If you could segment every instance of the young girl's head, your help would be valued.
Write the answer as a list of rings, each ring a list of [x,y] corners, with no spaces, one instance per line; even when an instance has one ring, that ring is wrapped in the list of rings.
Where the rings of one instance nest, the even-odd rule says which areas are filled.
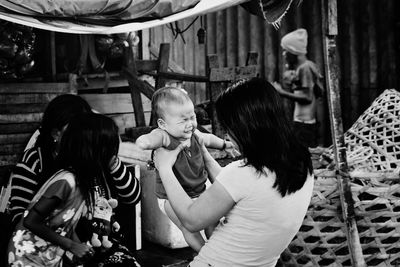
[[[45,110],[43,116],[40,127],[40,134],[34,146],[36,146],[41,148],[43,160],[44,162],[42,172],[43,176],[48,176],[52,174],[54,165],[53,161],[58,152],[61,139],[66,127],[71,119],[72,118],[80,114],[86,113],[90,113],[91,109],[88,103],[82,98],[76,95],[69,94],[65,94],[56,97],[50,101]]]
[[[119,147],[119,141],[118,128],[112,119],[102,114],[88,113],[76,117],[72,119],[64,133],[61,143],[58,159],[58,163],[60,168],[71,170],[76,176],[82,191],[88,196],[91,188],[93,188],[96,178],[100,183],[104,182],[104,176],[108,171],[110,160],[117,155]]]
[[[194,131],[197,127],[197,122],[193,104],[187,93],[181,89],[173,87],[164,87],[155,92],[152,98],[152,110],[155,117],[156,115],[158,127],[164,130],[174,137],[182,141],[190,139]]]

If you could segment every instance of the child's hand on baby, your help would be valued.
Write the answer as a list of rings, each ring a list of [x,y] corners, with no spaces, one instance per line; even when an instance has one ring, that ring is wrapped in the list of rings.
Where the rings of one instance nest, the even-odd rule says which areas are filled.
[[[110,170],[114,170],[117,166],[118,162],[118,158],[115,154],[110,160],[109,164],[109,168]]]
[[[69,251],[79,258],[88,257],[93,256],[94,252],[93,248],[90,246],[84,243],[83,243],[72,241]]]

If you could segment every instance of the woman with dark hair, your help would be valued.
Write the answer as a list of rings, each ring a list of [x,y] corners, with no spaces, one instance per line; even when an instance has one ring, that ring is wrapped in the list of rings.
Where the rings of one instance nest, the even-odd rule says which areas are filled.
[[[58,171],[49,179],[43,185],[30,203],[23,217],[18,223],[8,248],[8,260],[10,265],[27,266],[62,266],[62,257],[66,250],[79,258],[93,254],[93,248],[79,241],[74,233],[76,225],[79,219],[86,211],[93,212],[95,203],[95,187],[100,184],[107,186],[105,176],[109,171],[109,166],[113,165],[118,152],[119,144],[118,129],[112,119],[100,114],[88,113],[76,117],[71,120],[61,140],[57,161]]]
[[[202,150],[204,155],[209,175],[215,178],[215,182],[194,202],[184,192],[172,170],[177,155],[183,147],[170,151],[160,148],[155,153],[154,159],[172,207],[185,227],[191,231],[197,231],[209,225],[219,222],[218,226],[189,266],[274,266],[282,253],[300,228],[311,198],[313,186],[313,173],[310,156],[307,148],[300,144],[293,132],[291,123],[286,117],[280,97],[271,84],[259,78],[241,81],[233,85],[220,95],[215,104],[218,118],[230,138],[239,149],[243,158],[230,164],[223,168],[215,161],[204,146]]]

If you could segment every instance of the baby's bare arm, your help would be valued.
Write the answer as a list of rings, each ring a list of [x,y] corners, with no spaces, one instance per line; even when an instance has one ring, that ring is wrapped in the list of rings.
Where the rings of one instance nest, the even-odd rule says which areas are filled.
[[[156,149],[161,147],[165,147],[169,145],[170,142],[168,134],[163,130],[157,128],[153,130],[150,133],[142,135],[141,136],[137,138],[136,143],[141,149],[146,150]]]
[[[201,142],[203,142],[206,147],[212,148],[219,149],[223,148],[224,144],[224,140],[210,133],[203,133],[196,129],[195,132],[196,136],[197,135]]]
[[[234,146],[232,142],[225,140],[213,134],[209,133],[205,133],[201,132],[198,130],[196,130],[195,133],[204,144],[206,147],[211,148],[223,150],[231,148],[234,148]]]

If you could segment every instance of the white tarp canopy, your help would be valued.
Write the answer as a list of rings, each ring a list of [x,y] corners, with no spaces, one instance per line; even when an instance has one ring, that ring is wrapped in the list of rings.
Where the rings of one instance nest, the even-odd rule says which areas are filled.
[[[65,20],[54,18],[36,17],[16,14],[4,9],[0,9],[0,19],[40,29],[58,32],[81,34],[108,34],[129,32],[141,30],[169,23],[193,16],[197,16],[205,14],[209,12],[214,12],[249,1],[250,0],[201,0],[198,4],[191,8],[159,19],[154,19],[141,22],[131,22],[113,26],[106,26],[91,24],[86,24],[79,21]]]

